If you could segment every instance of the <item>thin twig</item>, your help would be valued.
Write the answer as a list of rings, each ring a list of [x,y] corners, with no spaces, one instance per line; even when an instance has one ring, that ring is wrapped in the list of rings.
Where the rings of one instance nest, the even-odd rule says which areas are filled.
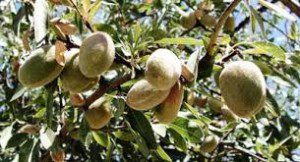
[[[91,25],[86,18],[81,12],[78,8],[77,5],[72,1],[74,0],[69,0],[69,1],[73,6],[84,22],[84,23],[88,29],[92,32],[96,31],[92,28],[92,26]]]
[[[108,91],[116,88],[122,84],[132,79],[131,77],[131,73],[123,75],[121,78],[120,78],[116,80],[111,83],[99,85],[101,86],[90,96],[86,99],[86,102],[84,106],[83,107],[84,110],[87,110],[89,105],[91,104],[96,100],[102,96]],[[142,73],[138,73],[137,72],[136,77],[140,75]]]
[[[239,146],[230,147],[232,146],[228,147],[225,149],[235,150],[242,153],[253,157],[261,161],[266,162],[267,162],[267,159],[266,159],[260,155],[258,155],[247,150]]]
[[[210,55],[212,55],[213,49],[216,43],[218,36],[221,31],[222,28],[231,12],[232,12],[239,3],[242,0],[234,0],[226,9],[222,14],[216,25],[215,30],[214,28],[214,33],[212,35],[210,39],[209,45],[207,50],[207,54]]]

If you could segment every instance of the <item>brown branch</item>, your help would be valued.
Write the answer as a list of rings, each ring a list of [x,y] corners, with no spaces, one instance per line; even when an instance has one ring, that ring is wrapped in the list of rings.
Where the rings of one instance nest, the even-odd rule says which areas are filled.
[[[290,0],[281,0],[282,3],[287,7],[294,13],[299,17],[300,17],[300,6],[299,6],[292,1]]]
[[[91,104],[96,100],[102,96],[107,92],[110,90],[114,89],[118,87],[122,84],[132,79],[131,77],[131,73],[127,74],[126,74],[114,81],[110,83],[105,83],[101,85],[100,86],[93,94],[86,99],[86,102],[84,106],[83,107],[84,110],[87,110],[90,104]],[[139,70],[136,74],[136,77],[140,75],[141,73]]]
[[[226,9],[221,15],[221,16],[218,21],[214,30],[214,32],[211,37],[210,40],[209,45],[207,51],[207,55],[213,55],[213,49],[216,44],[217,39],[219,34],[220,33],[222,28],[231,12],[232,12],[239,3],[242,0],[234,0]]]
[[[267,162],[267,159],[266,159],[260,155],[258,155],[247,150],[239,146],[235,146],[233,147],[228,147],[225,149],[235,150],[242,153],[255,158],[259,160],[260,161]]]

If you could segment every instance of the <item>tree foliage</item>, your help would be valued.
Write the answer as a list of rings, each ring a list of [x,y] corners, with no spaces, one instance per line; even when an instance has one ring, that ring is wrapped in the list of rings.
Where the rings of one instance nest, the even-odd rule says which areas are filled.
[[[300,5],[293,1],[263,0],[256,1],[240,0],[227,1],[213,0],[132,0],[48,0],[2,0],[0,4],[0,128],[0,161],[51,161],[63,157],[65,161],[149,161],[262,161],[300,161],[300,109],[300,85],[300,24],[299,17]],[[64,63],[64,53],[74,48],[79,48],[83,39],[97,31],[104,31],[112,37],[115,45],[116,55],[112,68],[101,77],[98,85],[91,90],[80,95],[67,92],[61,88],[61,80],[57,79],[43,87],[30,89],[22,86],[17,79],[18,68],[31,53],[43,45],[55,45],[56,61],[60,64]],[[169,124],[159,123],[153,116],[153,110],[145,111],[136,111],[127,106],[125,99],[130,87],[144,75],[146,61],[150,54],[159,48],[167,48],[176,54],[189,70],[180,79],[184,87],[184,100],[176,120]],[[230,118],[220,110],[215,109],[216,104],[223,104],[218,83],[218,76],[225,64],[237,60],[246,60],[255,63],[263,72],[267,85],[267,99],[261,111],[251,118]],[[106,126],[98,130],[91,129],[83,116],[89,105],[104,95],[112,106],[111,112],[112,118]],[[216,148],[210,153],[203,152],[201,148],[206,138],[212,135],[218,140]],[[182,21],[183,16],[196,15],[195,21],[186,27],[189,20]],[[233,17],[233,27],[228,28],[227,17]],[[211,20],[203,20],[211,16]]]

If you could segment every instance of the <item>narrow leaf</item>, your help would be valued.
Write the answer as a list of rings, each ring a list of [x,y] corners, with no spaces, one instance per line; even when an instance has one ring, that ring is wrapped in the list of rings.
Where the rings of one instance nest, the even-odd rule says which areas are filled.
[[[154,133],[150,124],[148,120],[141,111],[130,110],[128,113],[128,120],[133,129],[139,133],[145,140],[147,144],[150,149],[155,149],[157,148],[157,144],[154,135]]]
[[[23,95],[26,91],[28,89],[25,87],[21,87],[23,86],[19,87],[18,88],[12,97],[10,101],[11,102],[17,99]]]
[[[154,43],[161,44],[180,44],[193,45],[197,45],[201,46],[203,45],[203,41],[202,40],[194,39],[196,38],[192,38],[186,37],[188,38],[164,38],[160,40],[154,42]]]
[[[268,2],[264,0],[259,0],[260,4],[274,11],[273,13],[279,16],[284,17],[292,21],[296,21],[297,19],[287,11],[284,9],[272,3]]]

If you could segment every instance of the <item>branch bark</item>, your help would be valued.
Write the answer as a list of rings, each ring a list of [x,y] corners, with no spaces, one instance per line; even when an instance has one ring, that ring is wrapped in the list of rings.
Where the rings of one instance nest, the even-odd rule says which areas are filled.
[[[299,17],[300,17],[300,6],[299,6],[292,1],[290,0],[281,0],[282,3],[287,7],[294,13]]]
[[[218,21],[214,30],[214,32],[211,37],[210,40],[209,45],[207,50],[207,54],[210,55],[214,54],[213,53],[213,49],[215,45],[219,34],[228,17],[233,10],[234,10],[241,0],[234,0],[226,9],[221,15],[220,19]]]

